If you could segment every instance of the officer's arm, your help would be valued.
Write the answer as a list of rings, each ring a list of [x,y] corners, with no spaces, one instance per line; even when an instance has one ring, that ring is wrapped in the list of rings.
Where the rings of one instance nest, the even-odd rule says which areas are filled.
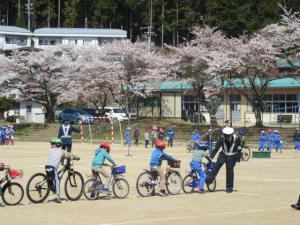
[[[80,129],[78,128],[76,128],[72,126],[72,131],[79,133],[80,133]]]
[[[61,138],[63,136],[62,127],[60,127],[59,130],[58,134],[58,138]]]
[[[211,154],[211,159],[213,159],[216,154],[219,150],[222,144],[222,138],[219,138],[218,142],[216,143],[215,147],[212,151]]]

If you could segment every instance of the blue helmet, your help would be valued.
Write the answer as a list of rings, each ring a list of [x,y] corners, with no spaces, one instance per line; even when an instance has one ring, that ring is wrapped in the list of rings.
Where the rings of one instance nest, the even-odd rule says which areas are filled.
[[[241,135],[245,135],[246,133],[246,131],[241,129],[240,131],[239,129],[239,134]]]

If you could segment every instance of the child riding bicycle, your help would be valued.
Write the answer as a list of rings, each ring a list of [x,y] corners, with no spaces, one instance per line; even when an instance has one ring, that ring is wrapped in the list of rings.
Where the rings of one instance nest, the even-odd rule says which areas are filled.
[[[204,184],[206,179],[206,175],[203,170],[202,168],[202,164],[201,163],[204,156],[210,163],[211,161],[210,157],[209,159],[209,154],[210,153],[206,152],[209,147],[209,144],[207,140],[204,139],[206,138],[202,138],[203,142],[199,142],[198,146],[193,150],[192,160],[190,161],[190,165],[191,169],[196,170],[199,175],[200,180],[198,185],[198,189],[195,191],[199,193],[204,193]]]
[[[45,166],[46,174],[53,179],[52,180],[52,181],[54,185],[54,189],[53,191],[56,196],[56,201],[57,203],[61,203],[60,194],[60,186],[58,174],[57,170],[59,166],[61,159],[65,158],[69,160],[78,158],[78,157],[72,154],[62,150],[62,143],[61,139],[57,138],[51,138],[50,140],[51,148],[48,155],[48,159],[46,162]]]
[[[110,182],[112,177],[111,172],[111,168],[104,163],[105,159],[106,159],[114,165],[112,166],[116,166],[116,164],[110,155],[110,153],[111,149],[109,144],[107,143],[101,143],[99,147],[95,150],[95,154],[92,161],[92,172],[95,179],[97,179],[97,177],[98,173],[99,173],[104,176],[105,180],[104,185],[105,185],[103,191],[105,191],[108,193],[106,194],[111,194],[110,186]]]
[[[166,148],[166,144],[161,140],[156,140],[155,144],[155,148],[152,153],[150,164],[150,168],[151,172],[157,172],[160,178],[159,188],[160,188],[159,194],[162,196],[166,196],[167,194],[165,188],[166,190],[166,183],[165,172],[163,168],[162,170],[161,163],[162,165],[162,160],[165,160],[176,161],[176,159],[169,155],[168,155],[162,151]]]

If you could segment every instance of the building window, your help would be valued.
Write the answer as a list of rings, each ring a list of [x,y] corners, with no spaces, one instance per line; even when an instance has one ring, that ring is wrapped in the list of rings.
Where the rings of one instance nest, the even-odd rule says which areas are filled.
[[[39,45],[57,45],[62,44],[62,40],[60,39],[39,39]]]
[[[265,112],[272,113],[295,113],[299,112],[299,104],[297,100],[297,94],[267,94],[264,99],[265,108]]]
[[[231,111],[240,111],[241,109],[241,95],[237,94],[231,94],[229,97],[230,103],[230,107]]]
[[[26,46],[27,44],[27,37],[23,36],[5,36],[5,43],[8,44],[13,44],[21,46]]]
[[[149,97],[145,99],[144,98],[143,105],[146,107],[159,107],[161,104],[161,100],[159,96],[152,96],[154,97]]]
[[[98,45],[102,46],[101,45],[109,44],[113,42],[113,39],[111,38],[98,38]]]

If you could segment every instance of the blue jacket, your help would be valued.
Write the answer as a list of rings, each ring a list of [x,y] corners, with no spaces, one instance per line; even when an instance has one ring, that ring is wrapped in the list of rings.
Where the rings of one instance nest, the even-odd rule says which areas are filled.
[[[280,143],[281,139],[281,136],[278,134],[274,134],[273,141],[274,139],[274,143]]]
[[[197,134],[193,134],[192,139],[194,141],[199,141],[201,138],[200,134],[196,133]]]
[[[131,138],[131,132],[128,130],[126,130],[125,134],[126,140],[130,140]]]
[[[96,166],[103,166],[105,159],[106,159],[112,163],[114,166],[115,164],[115,163],[108,152],[107,153],[106,149],[101,148],[97,148],[95,151],[95,153],[94,157],[92,161],[92,165],[93,167]]]
[[[168,138],[172,140],[174,139],[174,136],[175,134],[173,130],[169,130],[168,133]]]
[[[260,135],[259,138],[260,142],[265,142],[266,140],[266,136],[264,135]]]
[[[150,167],[160,167],[162,163],[162,160],[169,160],[173,161],[176,160],[176,159],[169,155],[165,154],[162,150],[155,148],[152,153],[150,164]]]

